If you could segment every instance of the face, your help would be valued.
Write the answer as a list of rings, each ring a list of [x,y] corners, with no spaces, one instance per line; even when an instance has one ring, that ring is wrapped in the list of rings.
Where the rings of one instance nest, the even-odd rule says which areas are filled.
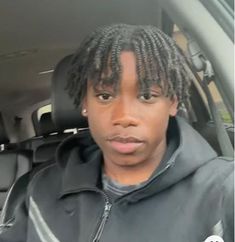
[[[160,88],[152,85],[150,93],[139,91],[138,78],[136,70],[136,58],[132,52],[121,52],[120,59],[122,67],[122,72],[119,89],[115,93],[112,87],[98,87],[94,89],[90,82],[88,83],[87,94],[82,105],[87,111],[85,116],[87,116],[91,133],[94,139],[103,152],[104,160],[105,164],[112,164],[116,166],[125,166],[132,167],[146,164],[154,161],[159,154],[164,149],[166,142],[166,132],[168,124],[169,116],[175,116],[177,112],[177,103],[176,99],[170,99],[162,95]]]

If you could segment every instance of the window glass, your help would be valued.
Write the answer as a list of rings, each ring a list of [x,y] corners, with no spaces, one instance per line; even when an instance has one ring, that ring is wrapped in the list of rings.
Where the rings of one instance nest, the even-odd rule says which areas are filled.
[[[211,93],[213,100],[215,103],[218,109],[222,119],[224,123],[232,124],[232,119],[227,109],[219,92],[214,82],[212,80],[208,86]],[[180,30],[175,24],[174,27],[173,37],[179,46],[182,48],[186,55],[187,55],[187,40],[183,33]],[[208,103],[204,92],[200,87],[200,85],[197,85],[197,87],[206,105],[208,106]],[[203,74],[204,73],[200,72],[198,74],[201,78],[202,79],[203,78]],[[197,82],[196,80],[195,85]]]
[[[46,105],[38,109],[37,113],[37,117],[39,121],[40,119],[40,118],[43,113],[51,112],[52,108],[51,109],[51,104],[47,104],[49,105]]]

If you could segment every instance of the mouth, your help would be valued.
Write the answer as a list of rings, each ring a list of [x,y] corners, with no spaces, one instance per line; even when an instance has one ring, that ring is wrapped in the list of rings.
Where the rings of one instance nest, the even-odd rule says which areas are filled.
[[[118,135],[107,139],[112,149],[121,154],[130,154],[135,152],[143,145],[144,141],[135,137],[131,136],[122,136]]]

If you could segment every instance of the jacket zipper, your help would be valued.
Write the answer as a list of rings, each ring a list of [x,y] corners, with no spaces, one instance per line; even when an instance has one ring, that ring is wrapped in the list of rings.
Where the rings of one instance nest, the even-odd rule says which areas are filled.
[[[95,235],[93,240],[91,241],[94,242],[100,242],[100,239],[104,229],[106,223],[110,213],[112,206],[112,205],[109,201],[109,199],[107,195],[108,194],[106,194],[102,192],[105,197],[105,201],[106,199],[104,210],[101,221]],[[168,164],[163,170],[158,173],[156,177],[160,176],[163,173],[173,164]]]
[[[93,240],[91,241],[94,242],[99,242],[106,223],[111,210],[112,205],[109,201],[108,197],[107,197],[105,193],[106,202],[105,203],[104,211],[102,217],[102,219],[97,230]]]
[[[104,229],[106,223],[110,213],[112,206],[112,205],[109,201],[109,197],[103,191],[102,193],[105,198],[105,205],[104,210],[101,221],[95,235],[93,240],[91,241],[94,242],[100,242],[100,239]],[[156,177],[160,176],[163,173],[173,164],[168,164],[165,168],[158,173]],[[134,190],[133,194],[135,192]]]
[[[75,192],[88,191],[86,190],[93,191],[99,193],[100,193],[104,196],[105,200],[105,204],[103,214],[101,220],[101,221],[96,232],[93,240],[91,241],[94,242],[99,242],[103,231],[111,210],[112,204],[107,194],[104,192],[96,188],[82,188],[84,189],[75,190],[71,190],[67,193]]]

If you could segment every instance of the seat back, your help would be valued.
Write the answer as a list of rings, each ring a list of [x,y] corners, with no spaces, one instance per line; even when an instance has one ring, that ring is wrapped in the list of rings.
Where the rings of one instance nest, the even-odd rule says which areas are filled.
[[[2,115],[0,112],[0,145],[4,145],[3,146],[9,143],[9,138],[8,138],[6,130],[4,124]],[[0,150],[1,151],[2,151],[2,147]]]
[[[38,136],[34,137],[33,138],[23,142],[22,146],[32,150],[33,152],[33,166],[36,166],[42,163],[52,160],[56,151],[57,146],[61,143],[60,142],[73,133],[64,133],[62,129],[58,129],[53,122],[51,118],[51,114],[52,113],[48,112],[42,114],[38,123],[38,130],[37,132]]]
[[[36,147],[35,148],[33,158],[33,163],[37,165],[46,162],[50,162],[48,161],[54,160],[54,157],[57,147],[61,142],[63,140],[70,135],[72,134],[70,133],[64,133],[62,129],[57,128],[52,120],[51,116],[51,112],[47,112],[42,114],[39,123],[40,137],[38,137],[37,141],[41,140],[41,144]]]
[[[4,150],[0,152],[0,215],[5,201],[7,197],[8,193],[12,186],[17,180],[20,177],[31,169],[32,153],[31,151],[27,150],[21,150],[15,149],[17,150]],[[0,115],[0,143],[4,145],[6,145],[9,141],[4,125],[2,117]]]

